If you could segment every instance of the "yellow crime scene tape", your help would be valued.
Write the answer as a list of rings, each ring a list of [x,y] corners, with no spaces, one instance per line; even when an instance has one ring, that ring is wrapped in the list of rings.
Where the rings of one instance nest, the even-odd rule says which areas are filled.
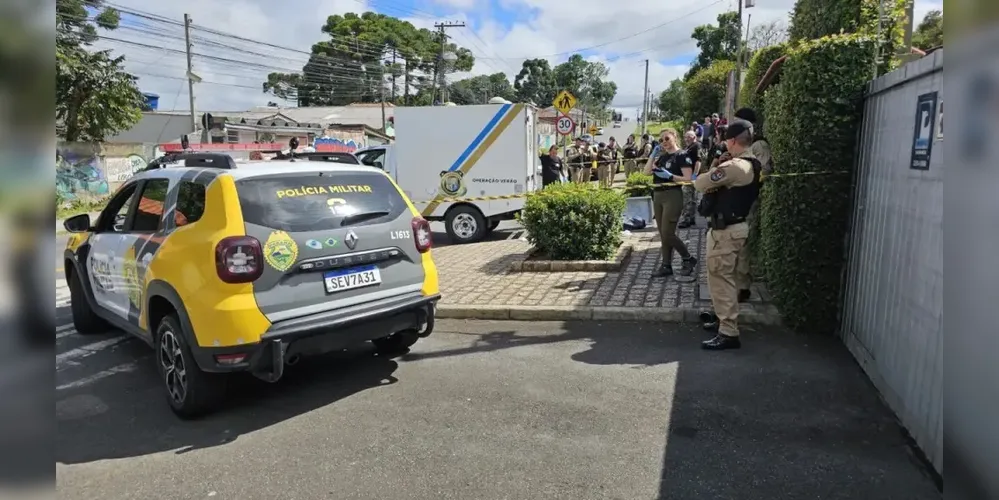
[[[413,201],[414,204],[426,204],[435,201],[442,204],[447,203],[503,200],[523,198],[546,194],[541,190],[532,192],[516,194],[473,197],[442,198],[433,200],[419,201]],[[817,171],[811,172],[783,173],[775,173],[761,176],[761,181],[773,178],[786,178],[803,176],[822,175],[842,175],[849,174],[851,171],[833,171],[829,172]],[[671,182],[655,184],[656,187],[663,187],[693,185],[692,181],[684,181],[682,182]],[[613,187],[614,190],[623,192],[627,188],[617,187]],[[597,181],[590,181],[588,183],[594,183]]]

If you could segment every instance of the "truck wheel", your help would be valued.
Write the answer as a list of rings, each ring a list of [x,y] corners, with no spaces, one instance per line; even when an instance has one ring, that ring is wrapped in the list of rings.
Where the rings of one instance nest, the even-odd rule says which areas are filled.
[[[225,391],[225,374],[203,373],[194,360],[179,321],[174,315],[166,315],[160,322],[156,332],[156,351],[157,369],[166,391],[167,399],[173,412],[182,419],[196,418],[212,411]]]
[[[107,332],[111,328],[109,324],[94,312],[87,301],[80,276],[77,272],[71,272],[70,277],[70,291],[71,311],[74,327],[77,332],[82,335],[86,335]]]
[[[372,340],[373,345],[380,354],[385,354],[390,355],[403,353],[417,342],[421,338],[416,330],[404,330],[382,338]]]
[[[445,219],[446,231],[450,240],[458,244],[475,242],[481,240],[487,232],[487,222],[479,210],[473,207],[465,205],[456,207],[448,211]]]

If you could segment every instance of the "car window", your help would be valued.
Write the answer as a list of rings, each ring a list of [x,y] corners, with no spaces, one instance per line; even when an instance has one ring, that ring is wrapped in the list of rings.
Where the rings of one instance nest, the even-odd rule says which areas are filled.
[[[374,150],[361,153],[357,155],[361,163],[365,165],[384,169],[384,165],[385,149],[380,149],[378,150]]]
[[[179,227],[196,222],[202,217],[205,207],[205,185],[193,182],[185,181],[180,183],[177,196],[177,203],[175,211],[175,218],[176,226]]]
[[[135,217],[132,224],[131,231],[136,232],[155,232],[159,229],[165,208],[166,196],[169,185],[169,181],[165,179],[156,179],[147,181],[144,186],[141,196],[139,199]]]
[[[245,222],[283,231],[294,232],[328,230],[335,228],[380,223],[395,219],[408,209],[406,202],[384,174],[372,172],[332,173],[328,171],[309,174],[281,174],[249,178],[237,181],[236,185]]]
[[[132,201],[135,196],[135,191],[136,184],[132,184],[122,188],[109,203],[99,222],[98,231],[103,232],[123,232],[129,211],[132,206]]]

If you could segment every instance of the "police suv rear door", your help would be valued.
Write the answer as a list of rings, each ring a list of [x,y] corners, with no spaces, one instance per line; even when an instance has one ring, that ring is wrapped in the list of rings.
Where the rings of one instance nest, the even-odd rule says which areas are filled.
[[[421,255],[414,238],[414,218],[405,200],[385,174],[374,169],[319,165],[314,171],[271,174],[238,179],[236,183],[247,235],[259,239],[265,264],[263,274],[254,281],[254,295],[262,313],[274,322],[335,310],[350,310],[411,295],[419,296],[424,277]]]

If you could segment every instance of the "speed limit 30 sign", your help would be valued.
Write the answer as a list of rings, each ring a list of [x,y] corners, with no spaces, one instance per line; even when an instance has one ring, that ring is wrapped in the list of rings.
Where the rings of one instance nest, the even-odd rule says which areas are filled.
[[[556,121],[556,130],[558,134],[563,135],[568,135],[572,133],[575,128],[575,122],[568,116],[562,116],[558,117]]]

